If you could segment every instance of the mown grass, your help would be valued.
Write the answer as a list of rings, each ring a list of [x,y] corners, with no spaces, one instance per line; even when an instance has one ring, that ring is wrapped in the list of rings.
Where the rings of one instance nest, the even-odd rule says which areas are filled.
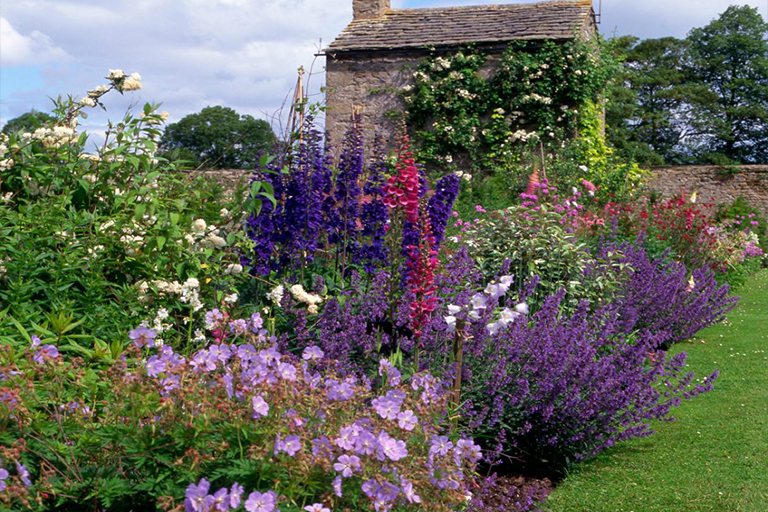
[[[725,322],[702,331],[694,340],[675,346],[673,351],[688,351],[688,366],[700,377],[719,369],[720,376],[713,391],[682,405],[675,413],[677,422],[658,424],[654,435],[625,443],[580,466],[553,491],[545,509],[551,512],[681,512],[685,511],[742,512],[768,512],[768,271],[763,271],[737,291],[743,300]]]

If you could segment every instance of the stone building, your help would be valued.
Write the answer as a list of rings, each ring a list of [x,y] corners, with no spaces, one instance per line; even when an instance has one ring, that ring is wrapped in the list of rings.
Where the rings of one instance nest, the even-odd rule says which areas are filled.
[[[324,51],[326,58],[326,128],[330,143],[337,147],[348,127],[353,110],[360,112],[367,137],[375,130],[391,141],[397,130],[397,123],[386,113],[404,109],[397,91],[412,82],[412,72],[421,60],[433,52],[452,53],[469,44],[485,52],[492,66],[494,54],[500,56],[511,42],[516,40],[541,41],[565,41],[577,38],[589,38],[598,32],[591,0],[566,0],[535,3],[414,9],[390,9],[390,0],[353,0],[353,20]]]

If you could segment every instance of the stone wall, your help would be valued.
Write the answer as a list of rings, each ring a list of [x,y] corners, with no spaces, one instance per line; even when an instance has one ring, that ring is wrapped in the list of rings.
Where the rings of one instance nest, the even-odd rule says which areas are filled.
[[[683,190],[687,193],[697,192],[699,202],[713,202],[717,204],[723,204],[730,203],[741,196],[751,205],[761,211],[763,216],[768,217],[768,165],[750,165],[733,168],[714,166],[680,166],[664,167],[653,169],[653,177],[649,184],[650,188],[659,192],[667,197],[677,194]]]
[[[388,141],[393,141],[399,131],[399,121],[386,113],[403,112],[404,106],[398,91],[411,82],[411,76],[413,71],[423,57],[404,56],[398,54],[364,55],[328,57],[326,64],[326,101],[327,107],[325,125],[329,143],[337,149],[350,125],[352,113],[357,109],[361,116],[364,135],[369,141],[376,131]]]

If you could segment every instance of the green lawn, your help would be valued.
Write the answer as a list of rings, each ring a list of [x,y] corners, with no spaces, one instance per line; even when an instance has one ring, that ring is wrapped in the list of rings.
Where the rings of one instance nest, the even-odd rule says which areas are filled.
[[[657,425],[657,433],[647,438],[633,440],[609,450],[594,460],[583,463],[552,492],[546,509],[552,512],[622,512],[743,511],[768,512],[768,271],[763,271],[737,292],[743,300],[726,322],[703,331],[693,340],[675,347],[675,351],[688,351],[688,365],[700,378],[716,369],[721,371],[714,390],[683,405],[675,411],[676,422]]]

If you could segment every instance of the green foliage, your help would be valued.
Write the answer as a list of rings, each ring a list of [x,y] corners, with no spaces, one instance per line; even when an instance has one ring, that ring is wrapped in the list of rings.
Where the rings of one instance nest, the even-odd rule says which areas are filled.
[[[745,6],[732,6],[705,27],[693,29],[685,40],[668,37],[641,41],[629,36],[612,40],[612,49],[618,55],[623,55],[624,69],[608,90],[607,122],[609,139],[623,158],[646,165],[685,163],[710,163],[718,165],[738,163],[762,163],[768,158],[768,83],[768,41],[765,37],[768,27],[756,8]]]
[[[595,306],[609,299],[625,275],[625,266],[610,260],[600,261],[591,256],[585,243],[563,224],[564,216],[543,204],[538,210],[521,207],[514,207],[480,216],[479,221],[471,222],[462,234],[463,240],[487,280],[493,279],[507,264],[515,274],[515,287],[519,290],[535,276],[540,279],[534,294],[526,300],[532,309],[536,309],[546,297],[552,295],[562,288],[566,288],[566,296],[563,302],[564,311],[572,311],[582,299],[586,299]],[[585,273],[589,275],[589,279],[584,279]]]
[[[602,89],[616,67],[609,52],[601,52],[596,42],[573,41],[561,44],[547,42],[540,46],[524,43],[513,43],[501,58],[495,71],[485,55],[470,49],[449,57],[435,56],[424,61],[414,73],[414,85],[403,92],[408,108],[408,120],[415,130],[421,158],[430,165],[465,170],[481,177],[498,172],[509,172],[510,166],[520,162],[526,149],[538,151],[538,143],[558,143],[565,138],[577,135],[583,106],[598,99]]]
[[[720,17],[704,27],[692,30],[687,39],[690,46],[691,72],[694,79],[705,87],[710,94],[701,96],[695,104],[695,126],[698,131],[696,152],[703,155],[717,153],[736,161],[744,163],[762,163],[768,159],[768,72],[768,40],[764,37],[768,30],[768,26],[756,7],[742,6],[730,6]]]
[[[256,119],[249,115],[240,115],[231,108],[218,106],[204,108],[201,112],[188,115],[177,122],[167,126],[160,142],[160,148],[167,153],[178,149],[178,157],[189,159],[198,167],[211,168],[255,168],[260,155],[277,141],[269,123],[263,120]]]
[[[4,125],[1,133],[7,135],[19,131],[23,131],[30,132],[36,129],[52,123],[57,119],[48,113],[38,111],[34,109],[11,120]]]

